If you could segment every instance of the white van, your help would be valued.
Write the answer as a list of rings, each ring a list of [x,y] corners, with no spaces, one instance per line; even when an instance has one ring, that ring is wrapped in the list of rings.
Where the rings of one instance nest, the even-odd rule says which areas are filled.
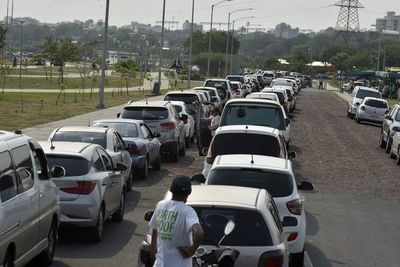
[[[51,180],[46,157],[40,145],[24,135],[4,131],[0,131],[0,266],[23,266],[38,255],[41,266],[50,265],[53,260],[59,222],[59,202],[58,189]],[[58,166],[53,168],[53,177],[64,176],[65,172],[63,168]]]

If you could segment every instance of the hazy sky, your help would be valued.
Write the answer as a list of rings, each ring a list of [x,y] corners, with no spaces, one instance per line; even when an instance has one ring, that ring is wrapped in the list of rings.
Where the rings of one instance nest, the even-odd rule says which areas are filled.
[[[311,29],[315,30],[324,29],[330,26],[335,26],[339,8],[331,6],[339,0],[280,0],[276,1],[268,0],[233,0],[216,6],[214,10],[214,22],[226,22],[228,13],[236,9],[253,8],[253,11],[239,12],[232,14],[232,18],[239,18],[249,16],[256,16],[248,21],[256,27],[260,24],[265,28],[274,28],[279,22],[285,22],[301,29]],[[38,19],[42,22],[50,22],[71,21],[75,19],[84,20],[91,18],[95,20],[104,19],[105,7],[106,0],[14,0],[14,17],[27,16]],[[162,11],[162,0],[110,0],[110,24],[119,26],[126,25],[131,21],[136,21],[154,24],[161,19]],[[371,28],[370,24],[374,24],[377,17],[382,17],[390,10],[400,13],[400,5],[399,0],[360,0],[365,7],[359,11],[361,28]],[[192,0],[166,0],[166,20],[173,20],[181,22],[178,27],[182,28],[182,21],[190,20]],[[208,22],[210,18],[211,5],[219,2],[219,0],[195,0],[195,22]],[[0,17],[6,17],[7,0],[0,0]],[[247,20],[236,21],[237,27],[246,24]],[[8,0],[10,4],[10,10],[12,0]]]

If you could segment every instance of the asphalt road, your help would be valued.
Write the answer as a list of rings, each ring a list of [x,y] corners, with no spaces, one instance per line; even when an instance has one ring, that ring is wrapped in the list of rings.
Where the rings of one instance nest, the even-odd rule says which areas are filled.
[[[400,224],[400,168],[378,147],[379,127],[368,125],[359,125],[346,117],[346,103],[332,93],[308,89],[303,91],[298,99],[296,114],[292,126],[291,140],[292,148],[299,154],[294,163],[295,171],[298,177],[313,182],[315,187],[315,192],[305,194],[307,215],[307,240],[306,251],[314,266],[399,266],[400,256],[398,245],[400,241],[400,234],[397,230]],[[61,239],[58,243],[54,267],[74,266],[136,266],[138,258],[138,250],[143,234],[147,228],[147,223],[143,219],[144,212],[153,208],[158,200],[162,199],[173,177],[178,174],[192,175],[201,172],[204,158],[199,158],[193,145],[179,163],[163,163],[161,171],[151,173],[147,180],[134,182],[134,191],[128,194],[125,220],[121,224],[107,223],[105,227],[104,238],[100,244],[87,242],[84,229],[68,229],[61,232]],[[47,128],[36,128],[36,135],[45,136],[40,130],[47,130]],[[102,116],[113,117],[112,111],[103,111]]]

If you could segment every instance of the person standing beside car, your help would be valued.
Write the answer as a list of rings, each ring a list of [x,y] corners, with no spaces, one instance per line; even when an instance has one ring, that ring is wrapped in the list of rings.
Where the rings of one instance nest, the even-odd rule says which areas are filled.
[[[211,136],[214,136],[215,134],[216,129],[219,127],[221,119],[220,112],[218,108],[216,107],[214,107],[211,112],[211,122],[208,128],[211,132]]]
[[[155,261],[154,266],[159,267],[192,267],[192,257],[195,253],[201,242],[204,234],[197,215],[193,208],[185,204],[191,192],[191,180],[185,176],[177,176],[173,181],[170,190],[172,193],[172,199],[159,201],[157,205],[149,225],[152,232],[152,238],[151,242],[152,252],[152,256]]]

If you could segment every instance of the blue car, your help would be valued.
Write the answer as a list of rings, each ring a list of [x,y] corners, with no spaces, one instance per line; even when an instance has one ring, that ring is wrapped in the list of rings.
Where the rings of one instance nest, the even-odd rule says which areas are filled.
[[[132,159],[132,170],[134,170],[134,178],[147,179],[149,167],[152,166],[153,170],[159,170],[161,167],[161,158],[160,151],[161,143],[159,139],[160,134],[156,132],[152,133],[148,126],[141,120],[123,119],[105,119],[92,122],[90,126],[113,128],[119,132]]]

